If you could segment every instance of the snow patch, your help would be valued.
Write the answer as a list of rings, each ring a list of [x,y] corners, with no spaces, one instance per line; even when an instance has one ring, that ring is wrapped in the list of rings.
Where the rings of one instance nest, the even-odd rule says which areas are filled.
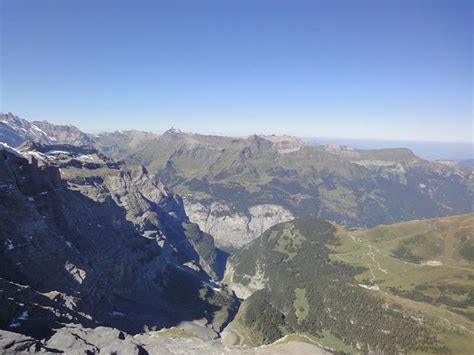
[[[377,291],[380,290],[379,286],[377,285],[371,285],[357,284],[361,287],[369,290],[373,290]]]
[[[121,312],[117,311],[114,310],[114,311],[110,313],[110,315],[115,316],[125,316],[125,314]]]
[[[203,284],[209,288],[210,288],[215,291],[222,292],[222,290],[207,282],[202,282]]]
[[[431,260],[427,261],[421,264],[423,265],[436,267],[437,266],[442,266],[443,264],[442,262],[435,260]]]
[[[44,154],[37,151],[28,151],[24,153],[26,154],[35,157],[36,159],[47,160],[48,160],[47,156],[44,155]]]
[[[90,154],[83,154],[85,155],[81,155],[76,158],[79,160],[94,160],[94,157]]]
[[[21,325],[20,321],[24,321],[28,319],[29,316],[28,311],[24,311],[20,316],[13,320],[11,322],[9,325],[10,328],[16,328],[20,326]]]
[[[59,150],[52,150],[47,152],[44,154],[49,155],[64,154],[68,155],[69,153],[70,152]]]
[[[48,139],[52,141],[56,141],[56,139],[52,137],[48,136],[48,134],[35,125],[33,124],[30,126],[36,131],[40,133],[46,137]]]
[[[29,315],[28,312],[29,311],[25,311],[16,319],[19,320],[27,320]]]
[[[21,152],[5,143],[1,142],[0,143],[0,150],[4,150],[9,152],[17,156],[18,157],[25,158],[25,157]]]
[[[11,239],[7,239],[4,243],[4,245],[6,249],[11,251],[12,250],[15,248],[13,243]]]

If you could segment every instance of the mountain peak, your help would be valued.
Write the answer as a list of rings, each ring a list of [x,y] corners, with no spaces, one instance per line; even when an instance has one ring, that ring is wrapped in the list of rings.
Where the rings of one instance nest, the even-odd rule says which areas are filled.
[[[10,112],[7,113],[0,113],[0,122],[11,122],[9,123],[16,122],[20,122],[23,120],[18,116]]]
[[[174,127],[171,127],[171,128],[164,132],[163,134],[166,135],[180,135],[186,133],[182,131],[181,130]]]
[[[29,121],[18,116],[10,112],[0,114],[0,141],[4,142],[13,147],[17,147],[26,141],[32,141],[47,144],[52,144],[65,143],[82,146],[81,145],[90,145],[90,136],[81,131],[77,127],[70,125],[58,125],[50,123],[47,121]]]

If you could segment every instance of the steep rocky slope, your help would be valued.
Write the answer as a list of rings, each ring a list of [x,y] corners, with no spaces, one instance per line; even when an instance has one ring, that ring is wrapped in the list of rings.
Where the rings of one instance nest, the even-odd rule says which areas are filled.
[[[228,203],[215,201],[208,205],[190,198],[184,200],[184,204],[187,214],[191,220],[199,225],[204,230],[211,234],[219,245],[230,248],[238,248],[256,238],[273,225],[291,220],[294,218],[290,211],[277,204],[261,204],[250,207],[247,212],[233,212]]]
[[[131,333],[141,332],[145,328],[152,329],[173,326],[182,322],[201,319],[202,328],[212,337],[223,327],[233,311],[235,303],[232,297],[213,282],[215,254],[212,238],[190,222],[184,212],[181,200],[169,192],[159,180],[148,174],[144,168],[110,160],[94,150],[64,145],[48,146],[28,143],[16,150],[2,145],[0,149],[0,285],[1,294],[0,328],[11,330],[39,338],[50,336],[54,329],[66,323],[78,323],[84,326],[110,325]]]
[[[55,125],[45,121],[36,121],[30,122],[11,113],[0,113],[0,141],[13,147],[17,147],[26,141],[32,141],[47,144],[54,144],[63,143],[75,145],[90,145],[92,136],[84,133],[74,126],[66,125]]]

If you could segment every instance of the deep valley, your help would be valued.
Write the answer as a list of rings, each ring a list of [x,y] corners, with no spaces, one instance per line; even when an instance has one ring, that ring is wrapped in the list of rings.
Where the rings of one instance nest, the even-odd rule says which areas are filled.
[[[468,353],[474,332],[473,202],[473,170],[459,164],[422,160],[406,149],[360,150],[333,145],[309,146],[293,136],[252,136],[246,139],[189,134],[173,129],[161,135],[139,132],[86,134],[74,127],[57,126],[44,122],[29,122],[11,114],[5,114],[0,124],[0,228],[1,349],[5,352],[112,352],[122,347],[130,353],[286,353],[381,353]]]

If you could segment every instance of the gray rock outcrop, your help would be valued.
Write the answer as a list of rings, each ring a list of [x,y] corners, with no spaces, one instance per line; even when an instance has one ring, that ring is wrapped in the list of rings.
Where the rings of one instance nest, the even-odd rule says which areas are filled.
[[[10,355],[35,353],[40,354],[62,353],[75,355],[86,354],[148,355],[159,355],[186,354],[194,355],[211,354],[217,355],[222,354],[262,354],[267,354],[324,355],[329,353],[316,346],[306,343],[293,341],[254,348],[250,348],[238,345],[223,345],[220,340],[207,341],[178,330],[177,335],[165,332],[152,332],[130,335],[113,328],[102,327],[90,328],[85,328],[75,324],[71,324],[58,330],[51,338],[41,341],[16,333],[0,330],[0,352]]]
[[[207,318],[212,328],[213,313],[223,308],[219,303],[210,304],[208,299],[216,291],[231,299],[223,290],[202,292],[213,287],[215,252],[212,238],[188,220],[180,198],[170,193],[160,180],[148,174],[144,168],[113,161],[88,148],[61,145],[49,146],[27,143],[18,150],[0,146],[0,328],[18,332],[38,338],[50,337],[52,329],[73,322],[85,326],[110,325],[133,333],[142,331],[144,327],[157,328],[172,326],[184,320]]]
[[[214,201],[207,206],[192,199],[184,199],[185,210],[191,221],[198,224],[202,230],[214,236],[216,244],[220,246],[238,248],[255,239],[267,229],[277,224],[291,220],[294,218],[291,212],[283,207],[275,204],[262,204],[253,206],[249,208],[247,213],[232,212],[229,206],[224,202]]]

